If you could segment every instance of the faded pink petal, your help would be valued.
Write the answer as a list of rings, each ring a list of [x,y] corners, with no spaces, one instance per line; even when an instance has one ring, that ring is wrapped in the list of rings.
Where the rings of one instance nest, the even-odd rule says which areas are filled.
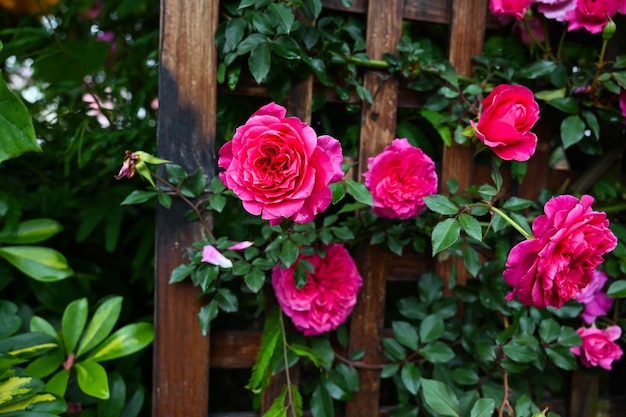
[[[219,266],[223,268],[232,268],[233,265],[231,261],[227,258],[212,245],[206,245],[203,249],[203,255],[201,261],[204,262]]]
[[[254,242],[250,241],[241,241],[243,242],[239,242],[227,248],[227,250],[242,250],[246,249],[254,244]]]

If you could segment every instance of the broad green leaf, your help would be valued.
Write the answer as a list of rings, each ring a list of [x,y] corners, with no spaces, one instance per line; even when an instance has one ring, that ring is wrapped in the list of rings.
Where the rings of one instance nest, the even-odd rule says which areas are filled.
[[[34,151],[41,152],[41,148],[37,141],[33,124],[28,109],[17,95],[10,90],[2,77],[0,77],[0,163],[11,158],[13,158],[27,152]]]
[[[396,363],[391,364],[387,365],[381,370],[381,378],[386,378],[390,377],[394,375],[399,371],[400,367],[401,366]]]
[[[406,388],[411,394],[416,395],[420,388],[421,376],[419,369],[412,363],[408,361],[402,368],[401,375],[401,379],[403,383]]]
[[[531,362],[537,358],[537,352],[535,351],[536,339],[534,343],[527,343],[531,340],[532,336],[527,337],[515,337],[508,343],[503,346],[503,351],[506,356],[515,362],[522,363]]]
[[[146,390],[142,385],[138,385],[132,392],[129,399],[127,400],[120,417],[137,417],[141,411],[145,400],[145,395]]]
[[[560,333],[560,326],[556,320],[549,318],[550,319],[545,319],[541,321],[539,328],[539,335],[542,341],[546,343],[550,343],[556,340]]]
[[[597,116],[592,112],[590,111],[582,111],[581,113],[586,122],[587,125],[593,134],[596,139],[600,139],[600,127]]]
[[[169,282],[170,284],[179,282],[191,275],[195,268],[195,265],[189,264],[180,264],[172,270]]]
[[[215,296],[215,300],[216,300],[220,309],[226,312],[236,312],[238,309],[238,302],[236,294],[231,291],[230,289],[226,288],[220,288],[217,292]]]
[[[479,241],[482,241],[482,229],[477,219],[472,216],[465,213],[461,213],[458,217],[459,223],[468,236]]]
[[[464,368],[457,368],[452,371],[452,377],[456,383],[466,385],[473,385],[478,383],[480,379],[479,375],[474,369]]]
[[[259,268],[254,267],[244,276],[244,280],[247,286],[253,293],[257,293],[263,286],[265,282],[265,273]]]
[[[334,413],[333,404],[332,399],[323,384],[319,384],[315,389],[311,397],[310,404],[312,415],[316,417],[332,417]]]
[[[395,360],[404,360],[406,357],[406,349],[401,345],[394,339],[390,338],[384,338],[382,342],[384,350],[385,355],[389,357],[390,359]]]
[[[76,363],[74,367],[76,371],[78,385],[83,392],[91,396],[104,400],[109,399],[110,394],[106,370],[98,363],[94,361],[81,361],[83,362]]]
[[[52,393],[60,397],[64,396],[67,389],[69,378],[69,372],[64,369],[60,369],[46,384],[45,391]]]
[[[424,357],[427,360],[432,363],[446,363],[453,359],[455,355],[454,351],[449,347],[449,345],[440,341],[435,341],[424,345],[419,351],[420,355]]]
[[[415,405],[411,404],[401,404],[393,409],[389,417],[417,417],[419,412],[419,407]]]
[[[494,399],[490,398],[480,398],[474,404],[471,410],[470,417],[492,417],[495,407],[495,403]]]
[[[19,402],[30,397],[43,389],[44,384],[40,379],[29,376],[21,376],[13,375],[6,378],[0,379],[0,412],[6,407]]]
[[[55,340],[59,340],[59,336],[56,329],[46,320],[38,316],[32,316],[30,324],[30,332],[38,332],[47,334],[54,338]]]
[[[538,60],[520,70],[520,76],[530,79],[535,79],[551,74],[556,69],[557,65],[556,61],[548,60]]]
[[[463,258],[464,264],[469,273],[474,277],[476,277],[482,266],[478,253],[474,248],[470,246],[466,246],[463,250]]]
[[[438,223],[433,230],[431,238],[432,240],[432,254],[433,256],[453,245],[458,239],[460,235],[460,227],[459,222],[452,218],[448,218]]]
[[[110,375],[108,381],[110,394],[109,398],[105,400],[101,399],[98,401],[97,412],[97,417],[118,417],[121,415],[126,399],[126,385],[119,373],[115,372]]]
[[[407,322],[403,321],[392,321],[392,326],[395,338],[398,342],[412,350],[417,350],[418,346],[418,336],[417,331],[414,326]]]
[[[621,298],[626,297],[626,280],[618,280],[611,283],[607,291],[607,295],[610,297]]]
[[[563,98],[558,98],[548,101],[548,104],[566,113],[573,114],[577,114],[579,111],[579,106],[577,101],[572,97],[565,97]]]
[[[262,417],[288,417],[287,412],[287,408],[285,402],[287,391],[287,385],[284,385],[281,394],[274,399],[269,409],[264,413]]]
[[[27,367],[25,368],[25,372],[27,375],[31,375],[38,378],[46,378],[58,369],[62,364],[64,360],[63,356],[59,353],[55,352],[55,354],[40,357],[29,363]]]
[[[62,335],[66,353],[73,353],[84,330],[88,314],[88,304],[86,298],[82,298],[72,302],[66,307],[62,319]]]
[[[17,315],[18,309],[17,305],[11,302],[4,300],[0,300],[0,339],[3,339],[13,334],[19,330],[22,324],[22,319]]]
[[[212,299],[209,303],[203,306],[198,314],[198,317],[203,335],[205,336],[209,333],[211,321],[217,317],[219,310],[218,304],[216,300]]]
[[[46,282],[53,282],[61,280],[73,275],[73,271],[69,266],[64,256],[56,250],[44,247],[32,246],[6,246],[0,248],[0,257],[4,258],[15,267],[26,275],[39,281]]]
[[[442,195],[436,194],[438,195],[433,195],[424,197],[423,201],[429,209],[437,213],[444,215],[456,215],[459,211],[458,206],[454,203],[447,197]]]
[[[61,414],[67,409],[67,405],[64,400],[50,393],[42,392],[34,395],[21,401],[12,404],[6,407],[0,407],[0,414],[4,417],[53,417]]]
[[[271,359],[277,346],[278,340],[281,334],[281,328],[279,324],[279,314],[283,314],[277,308],[273,308],[266,318],[263,333],[261,339],[261,344],[257,353],[256,359],[252,369],[252,375],[246,387],[254,392],[259,392],[263,389],[270,371],[269,367]]]
[[[307,346],[302,345],[294,343],[289,345],[289,349],[297,355],[301,357],[305,357],[312,361],[317,367],[322,368],[328,367],[330,364],[315,350]]]
[[[532,201],[518,197],[514,196],[513,196],[508,199],[507,199],[503,205],[503,208],[507,210],[514,211],[524,209],[528,207],[532,204]]]
[[[569,347],[563,346],[547,346],[545,350],[548,357],[555,365],[562,369],[569,370],[575,370],[577,367],[577,360],[576,356],[572,353]]]
[[[155,197],[159,193],[156,191],[135,190],[129,194],[120,204],[123,205],[127,205],[138,204],[143,203]]]
[[[0,242],[11,244],[27,244],[40,242],[48,239],[58,233],[63,229],[62,225],[57,221],[50,219],[43,218],[41,219],[35,219],[24,221],[19,223],[16,230],[11,232],[4,230],[0,233]]]
[[[345,182],[347,193],[353,197],[357,201],[364,204],[369,206],[373,206],[373,198],[371,193],[363,183],[359,183],[355,181],[350,180],[346,180]]]
[[[427,343],[435,340],[439,338],[444,333],[445,329],[443,320],[440,316],[435,314],[427,315],[420,323],[419,335],[422,343]]]
[[[444,283],[442,277],[435,273],[428,272],[421,275],[418,280],[418,292],[421,301],[427,305],[429,305],[438,300],[443,296],[443,289]],[[423,317],[411,317],[420,319]]]
[[[116,331],[94,350],[89,359],[96,362],[101,362],[129,355],[138,351],[144,348],[152,342],[154,335],[153,325],[150,323],[141,322],[127,325]]]
[[[565,149],[579,142],[584,137],[585,129],[585,124],[581,117],[577,115],[569,116],[563,120],[560,126],[561,137],[563,145]]]
[[[291,8],[287,4],[281,3],[275,3],[273,2],[269,5],[268,10],[274,13],[278,18],[279,26],[281,30],[281,33],[287,34],[290,32],[295,19],[294,13]]]
[[[249,69],[255,80],[260,85],[265,79],[270,69],[271,61],[271,57],[269,47],[267,43],[263,43],[258,45],[252,50],[248,60]]]
[[[123,300],[122,296],[116,296],[107,300],[98,307],[88,325],[80,341],[76,355],[79,356],[89,351],[105,339],[113,329],[119,317]]]
[[[298,247],[290,238],[284,241],[281,249],[280,256],[281,261],[284,263],[285,267],[289,268],[297,260],[299,253]]]
[[[225,41],[222,53],[227,53],[235,50],[240,41],[242,40],[246,26],[247,25],[245,19],[241,18],[235,19],[230,19],[226,25],[225,36]]]
[[[0,353],[7,353],[14,357],[23,358],[28,358],[38,355],[58,346],[55,339],[49,335],[44,333],[39,333],[32,332],[28,333],[22,333],[0,341]]]
[[[453,417],[459,417],[460,413],[460,405],[458,399],[450,387],[439,381],[431,379],[421,378],[422,392],[422,397],[425,403],[434,411],[444,416]]]

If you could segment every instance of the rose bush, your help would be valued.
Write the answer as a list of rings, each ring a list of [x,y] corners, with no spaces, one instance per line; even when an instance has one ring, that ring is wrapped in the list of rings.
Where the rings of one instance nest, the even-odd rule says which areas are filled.
[[[591,328],[581,328],[576,331],[582,337],[582,346],[572,347],[571,350],[574,354],[579,355],[583,365],[588,367],[595,366],[599,366],[610,371],[612,367],[612,362],[619,359],[623,354],[621,347],[614,341],[618,340],[622,332],[620,326],[611,326],[605,329]]]
[[[406,138],[396,139],[379,154],[375,157],[369,158],[368,163],[368,171],[363,174],[365,186],[369,189],[373,197],[373,213],[383,217],[405,219],[420,214],[426,208],[423,197],[437,193],[438,179],[433,160],[420,149],[411,145]]]
[[[299,223],[305,223],[312,220],[317,214],[325,209],[331,203],[331,192],[328,185],[339,180],[343,175],[341,167],[342,158],[341,145],[336,139],[326,135],[318,137],[313,129],[298,119],[286,116],[286,108],[273,103],[264,106],[252,115],[244,125],[238,128],[232,140],[226,143],[219,151],[219,166],[226,170],[219,175],[225,186],[232,190],[242,201],[245,209],[252,214],[259,215],[264,219],[277,223],[286,218],[290,218]]]
[[[603,262],[602,256],[614,249],[618,240],[608,227],[609,223],[605,213],[595,211],[590,207],[594,199],[586,194],[579,199],[568,194],[552,198],[544,207],[545,214],[537,217],[533,222],[533,238],[524,241],[513,247],[509,253],[503,277],[508,284],[514,287],[512,292],[507,295],[508,300],[516,298],[526,305],[533,305],[540,308],[551,306],[558,308],[577,296],[591,281],[596,267]]]

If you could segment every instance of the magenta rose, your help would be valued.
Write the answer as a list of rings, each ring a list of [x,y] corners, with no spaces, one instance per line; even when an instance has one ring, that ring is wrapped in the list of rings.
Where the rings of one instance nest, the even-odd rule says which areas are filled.
[[[582,364],[587,367],[595,366],[599,366],[607,370],[611,370],[612,362],[619,359],[623,355],[623,351],[615,341],[621,336],[621,328],[615,325],[606,329],[590,328],[578,328],[577,333],[582,337],[582,345],[570,349],[575,355],[579,356]]]
[[[617,247],[617,239],[609,228],[609,223],[605,213],[592,210],[593,197],[585,195],[580,199],[570,195],[562,195],[549,199],[544,208],[545,215],[538,215],[532,224],[534,239],[526,240],[514,246],[509,253],[503,277],[514,290],[505,297],[510,300],[516,297],[525,305],[533,305],[540,308],[551,306],[559,308],[566,302],[576,297],[592,280],[595,269],[603,260],[601,256]]]
[[[425,208],[424,197],[437,193],[438,178],[435,169],[435,165],[431,158],[420,149],[412,146],[406,138],[396,139],[377,156],[368,159],[368,171],[364,173],[365,185],[372,193],[374,205],[373,212],[378,216],[390,218],[409,218],[422,212]]]
[[[310,256],[300,255],[299,260],[310,261],[316,271],[312,274],[307,271],[307,283],[299,289],[295,285],[294,277],[295,265],[288,269],[275,267],[272,272],[272,282],[277,299],[283,311],[290,317],[297,328],[303,331],[305,335],[314,335],[324,333],[336,328],[345,321],[351,313],[356,301],[358,291],[362,284],[362,279],[354,261],[343,245],[339,244],[332,244],[324,247],[327,256],[323,257],[318,255]]]
[[[600,1],[594,0],[576,0],[576,7],[569,11],[566,16],[566,21],[568,21],[568,31],[578,30],[576,29],[584,28],[591,33],[600,33],[608,22],[608,18],[614,16],[622,6],[622,0],[604,0]]]
[[[518,19],[522,19],[526,13],[531,4],[532,4],[533,0],[490,0],[489,6],[492,13],[496,16],[512,16]]]
[[[218,165],[225,170],[218,175],[227,188],[231,189],[242,201],[244,209],[254,215],[260,215],[275,225],[285,218],[289,218],[299,223],[306,223],[329,206],[332,196],[328,185],[341,179],[343,175],[341,165],[343,157],[340,143],[335,139],[326,135],[318,137],[312,128],[297,118],[293,117],[285,117],[287,109],[273,102],[262,107],[252,115],[244,125],[237,128],[232,140],[223,145],[219,151]]]
[[[604,286],[608,280],[608,276],[603,272],[595,270],[592,276],[592,280],[576,297],[577,301],[585,305],[585,307],[580,317],[588,324],[592,324],[597,317],[606,315],[606,314],[613,304],[614,298],[608,297],[606,293],[602,291]]]
[[[473,121],[470,122],[479,140],[492,150],[496,155],[505,160],[526,161],[535,153],[537,141],[536,135],[530,131],[539,117],[539,107],[531,90],[523,86],[502,84],[495,87],[482,103],[482,112],[477,123]]]

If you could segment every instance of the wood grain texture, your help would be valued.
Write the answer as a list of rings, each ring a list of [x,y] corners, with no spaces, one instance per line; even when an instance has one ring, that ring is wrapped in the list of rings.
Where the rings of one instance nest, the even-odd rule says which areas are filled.
[[[214,141],[216,122],[216,52],[212,38],[217,25],[218,2],[207,0],[186,3],[167,0],[161,0],[159,99],[158,155],[193,171],[200,166],[210,177],[214,169]],[[174,267],[188,261],[186,248],[203,236],[199,224],[185,221],[186,206],[176,200],[170,209],[157,208],[155,319],[153,398],[153,417],[203,417],[208,415],[209,337],[202,336],[197,316],[200,306],[197,300],[198,290],[186,282],[168,285],[169,277]]]

